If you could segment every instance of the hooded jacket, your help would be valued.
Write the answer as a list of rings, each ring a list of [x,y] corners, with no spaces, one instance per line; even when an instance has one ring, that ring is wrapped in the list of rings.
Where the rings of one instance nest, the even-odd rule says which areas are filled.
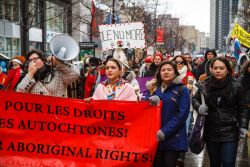
[[[173,83],[171,83],[163,92],[161,86],[158,86],[154,92],[153,95],[158,95],[161,100],[162,104],[161,119],[161,129],[165,136],[165,140],[161,142],[159,142],[158,149],[161,150],[185,151],[187,151],[188,147],[187,135],[186,130],[186,120],[188,116],[190,108],[190,100],[189,93],[187,87],[183,86],[183,89],[179,90],[180,86],[182,86],[181,80],[177,76],[177,80],[176,78]]]
[[[217,57],[217,52],[216,54],[215,50],[207,50],[205,53],[205,61],[201,64],[200,65],[197,69],[196,74],[196,78],[197,80],[200,76],[201,75],[205,73],[206,71],[205,72],[207,61],[208,63],[208,59],[207,56],[210,51],[211,52],[214,54],[214,58]]]
[[[249,122],[250,116],[250,73],[248,72],[249,73],[245,72],[239,79],[238,86],[240,94],[239,96],[240,100],[240,116],[242,121],[240,123],[240,127],[247,129],[248,129]]]

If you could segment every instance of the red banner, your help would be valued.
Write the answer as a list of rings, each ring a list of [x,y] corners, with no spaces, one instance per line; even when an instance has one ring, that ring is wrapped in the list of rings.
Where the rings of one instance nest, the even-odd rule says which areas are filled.
[[[152,165],[157,143],[155,134],[160,127],[160,106],[152,106],[147,102],[106,101],[94,101],[87,103],[81,100],[27,94],[3,91],[0,91],[0,167],[29,166],[36,167],[40,166],[67,167],[102,167],[100,166],[110,167],[119,166],[148,167]]]
[[[156,37],[156,43],[164,43],[164,29],[162,28],[157,28],[156,31],[157,36]]]

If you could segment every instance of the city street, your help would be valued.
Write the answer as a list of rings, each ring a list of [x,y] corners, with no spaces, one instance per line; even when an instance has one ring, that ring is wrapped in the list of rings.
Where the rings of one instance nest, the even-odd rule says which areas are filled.
[[[185,165],[185,167],[210,167],[209,162],[208,156],[206,151],[204,151],[200,154],[198,155],[192,154],[194,153],[189,152],[186,154]],[[240,141],[239,144],[238,149],[237,160],[236,167],[249,167],[250,165],[250,160],[249,162],[250,156],[250,141],[249,139],[246,141]]]

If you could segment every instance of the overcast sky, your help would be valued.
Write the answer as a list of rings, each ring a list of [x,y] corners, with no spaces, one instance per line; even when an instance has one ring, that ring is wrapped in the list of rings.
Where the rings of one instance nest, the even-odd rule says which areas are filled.
[[[203,32],[209,33],[210,15],[210,0],[159,0],[160,2],[159,8],[157,12],[166,14],[172,14],[172,17],[176,17],[180,18],[180,21],[181,25],[195,25],[196,29]]]

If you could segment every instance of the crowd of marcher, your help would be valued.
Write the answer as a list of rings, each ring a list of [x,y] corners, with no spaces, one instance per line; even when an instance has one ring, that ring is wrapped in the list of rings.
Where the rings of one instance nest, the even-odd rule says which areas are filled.
[[[67,86],[74,82],[77,84],[77,97],[89,103],[93,100],[121,100],[134,101],[149,100],[151,105],[156,105],[162,102],[161,122],[161,126],[156,135],[159,142],[154,162],[154,167],[174,167],[178,164],[183,165],[185,154],[188,150],[188,140],[197,114],[205,115],[204,135],[204,139],[206,143],[206,147],[212,167],[234,167],[236,161],[238,142],[239,138],[246,139],[249,135],[250,99],[250,61],[246,59],[243,64],[238,64],[236,58],[232,55],[218,56],[214,50],[207,50],[203,57],[195,57],[188,53],[176,56],[165,56],[159,52],[142,58],[134,56],[132,60],[126,60],[125,52],[118,52],[113,56],[109,56],[104,60],[94,57],[86,57],[83,62],[83,66],[79,71],[70,63],[58,60],[55,56],[51,56],[47,57],[39,51],[33,50],[25,56],[15,56],[10,62],[10,69],[7,76],[2,73],[0,68],[0,88],[5,90],[52,96],[67,97],[66,92]],[[137,80],[142,77],[150,78],[144,84],[148,90],[144,93]],[[201,93],[205,98],[205,105],[201,101]]]

